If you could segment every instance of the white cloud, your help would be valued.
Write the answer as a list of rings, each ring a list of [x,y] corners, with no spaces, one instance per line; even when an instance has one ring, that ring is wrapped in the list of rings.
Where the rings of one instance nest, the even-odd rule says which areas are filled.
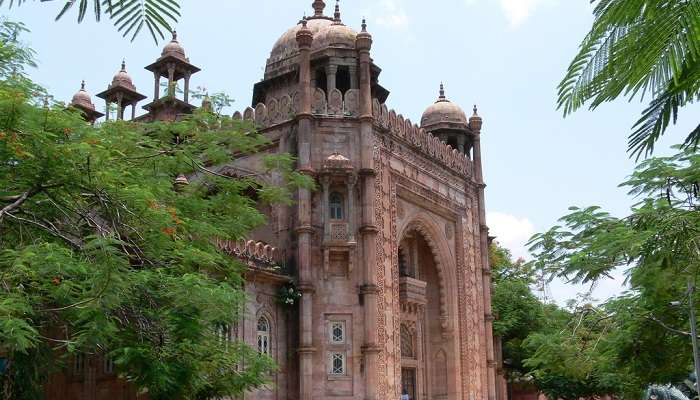
[[[553,3],[559,0],[464,0],[468,7],[476,4],[479,2],[494,2],[498,1],[501,9],[508,21],[512,29],[514,29],[520,26],[539,8],[544,5]]]
[[[402,5],[400,0],[380,0],[377,5],[377,9],[373,14],[378,16],[374,21],[379,25],[389,29],[401,30],[407,27],[409,23],[409,18]]]
[[[526,218],[519,218],[509,214],[497,212],[491,212],[487,214],[487,223],[490,229],[490,235],[495,236],[498,243],[502,246],[510,250],[515,258],[523,257],[527,257],[528,253],[525,245],[535,232],[535,228],[531,221]]]

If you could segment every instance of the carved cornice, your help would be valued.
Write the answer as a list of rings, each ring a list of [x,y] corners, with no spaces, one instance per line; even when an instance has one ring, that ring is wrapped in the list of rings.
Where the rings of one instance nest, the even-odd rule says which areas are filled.
[[[376,225],[364,225],[359,228],[359,232],[364,235],[365,234],[376,234],[380,231]]]
[[[295,233],[300,234],[313,234],[314,232],[314,228],[310,225],[305,225],[295,228]]]
[[[381,353],[382,349],[380,345],[374,344],[366,344],[361,347],[362,354],[374,354]]]
[[[315,286],[313,283],[309,282],[300,282],[298,286],[298,288],[302,293],[311,294],[315,293]]]
[[[316,352],[316,348],[311,346],[306,346],[308,347],[300,347],[297,349],[297,353],[302,354],[312,354]]]
[[[376,285],[365,284],[367,285],[362,285],[360,288],[360,293],[364,295],[371,294],[371,295],[375,295],[379,293],[379,287]]]

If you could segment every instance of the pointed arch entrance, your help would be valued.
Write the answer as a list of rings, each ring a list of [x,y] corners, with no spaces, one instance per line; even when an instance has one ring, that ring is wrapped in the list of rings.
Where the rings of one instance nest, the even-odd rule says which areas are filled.
[[[446,400],[457,391],[456,378],[459,374],[458,347],[452,333],[455,315],[453,303],[456,278],[448,245],[444,237],[439,236],[440,229],[434,229],[428,221],[419,218],[405,226],[400,237],[398,252],[399,286],[399,298],[401,310],[400,342],[401,358],[401,378],[399,391],[407,393],[412,400]]]

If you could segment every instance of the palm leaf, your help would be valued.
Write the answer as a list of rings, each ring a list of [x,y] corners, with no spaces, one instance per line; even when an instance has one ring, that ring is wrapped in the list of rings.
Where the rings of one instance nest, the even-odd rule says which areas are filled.
[[[179,1],[175,0],[62,0],[65,2],[55,19],[59,20],[77,5],[77,22],[82,22],[87,14],[89,3],[93,2],[93,12],[97,21],[100,21],[103,12],[108,15],[117,29],[124,36],[131,35],[131,40],[135,40],[145,23],[149,28],[149,32],[156,43],[160,40],[165,38],[164,32],[172,31],[171,24],[176,23],[181,15]],[[7,3],[10,7],[23,5],[27,0],[0,0],[0,7]],[[43,3],[55,0],[39,0]]]
[[[653,150],[653,145],[665,131],[671,122],[675,123],[679,109],[698,98],[700,87],[696,84],[700,79],[689,72],[695,70],[700,60],[700,0],[592,0],[597,3],[594,9],[595,22],[569,67],[567,73],[558,86],[558,107],[566,116],[587,104],[593,110],[601,104],[622,97],[643,99],[647,94],[652,97],[650,104],[634,127],[629,139],[629,150],[632,156],[649,155]]]

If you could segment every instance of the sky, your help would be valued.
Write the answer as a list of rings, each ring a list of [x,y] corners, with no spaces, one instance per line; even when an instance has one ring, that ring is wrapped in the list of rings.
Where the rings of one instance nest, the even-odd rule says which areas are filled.
[[[634,202],[619,185],[632,171],[635,163],[626,155],[626,139],[645,104],[624,99],[602,106],[593,112],[584,109],[566,118],[556,109],[556,87],[593,20],[589,0],[340,0],[343,23],[358,29],[364,15],[374,39],[372,58],[383,69],[379,82],[391,92],[387,104],[413,121],[419,121],[424,109],[437,99],[439,83],[444,81],[447,97],[467,110],[477,103],[483,120],[482,145],[487,193],[487,221],[493,235],[517,257],[528,257],[525,244],[531,235],[551,228],[570,206],[599,205],[616,216],[624,216]],[[204,70],[192,77],[192,85],[231,95],[236,101],[236,109],[243,110],[251,101],[253,84],[262,78],[266,59],[276,39],[305,14],[312,14],[311,0],[182,0],[182,17],[175,27],[191,61]],[[54,23],[63,1],[35,2],[10,9],[5,5],[0,15],[25,23],[32,32],[24,38],[38,53],[39,67],[31,72],[33,79],[53,93],[56,99],[69,101],[84,78],[91,94],[104,90],[124,59],[139,91],[151,96],[153,75],[142,68],[158,58],[163,43],[156,45],[145,30],[133,43],[122,37],[106,19],[99,23],[88,17],[82,24],[75,24],[76,11]],[[700,110],[681,112],[679,124],[671,128],[659,144],[657,154],[664,154],[672,144],[681,142],[700,118]],[[620,270],[613,279],[598,284],[593,296],[602,300],[624,289],[624,271]],[[560,303],[589,288],[551,282],[548,295]],[[327,0],[329,13],[334,1]]]

